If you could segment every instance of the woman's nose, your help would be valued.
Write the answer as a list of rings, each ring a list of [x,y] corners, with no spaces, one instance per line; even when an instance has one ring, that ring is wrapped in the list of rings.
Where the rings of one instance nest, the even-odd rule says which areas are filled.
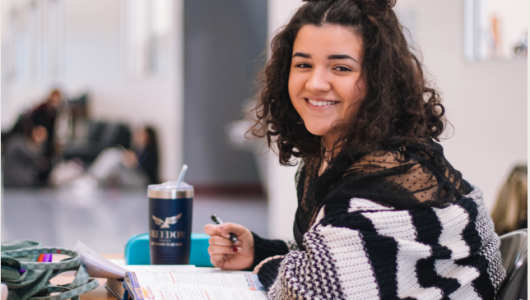
[[[329,91],[331,87],[331,84],[328,77],[328,72],[324,69],[316,68],[311,74],[306,83],[306,87],[308,90],[316,92],[321,91]]]

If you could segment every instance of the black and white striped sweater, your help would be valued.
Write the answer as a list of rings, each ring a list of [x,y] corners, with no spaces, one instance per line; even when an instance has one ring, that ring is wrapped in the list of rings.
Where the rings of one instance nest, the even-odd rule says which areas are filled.
[[[313,226],[304,236],[305,251],[296,250],[288,252],[287,245],[281,242],[262,239],[255,235],[256,255],[258,260],[271,253],[271,249],[277,248],[276,254],[289,252],[282,258],[272,260],[262,266],[258,274],[262,283],[270,287],[268,295],[270,299],[453,299],[493,299],[505,276],[505,272],[501,265],[498,236],[494,233],[493,224],[482,199],[482,192],[475,187],[472,192],[446,208],[434,208],[396,209],[364,199],[357,198],[329,203],[322,208]]]

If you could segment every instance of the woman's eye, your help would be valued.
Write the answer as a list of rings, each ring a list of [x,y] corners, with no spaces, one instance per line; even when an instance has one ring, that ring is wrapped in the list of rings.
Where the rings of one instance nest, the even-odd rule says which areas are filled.
[[[295,67],[300,68],[311,68],[311,65],[303,63],[299,64],[296,64]]]
[[[343,66],[339,66],[334,69],[338,71],[345,72],[352,71],[351,69]]]

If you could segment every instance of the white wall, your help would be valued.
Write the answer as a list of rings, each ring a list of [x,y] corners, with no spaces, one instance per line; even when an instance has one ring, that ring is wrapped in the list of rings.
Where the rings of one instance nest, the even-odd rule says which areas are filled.
[[[422,52],[426,69],[442,93],[448,117],[455,129],[451,137],[442,142],[447,157],[454,167],[460,170],[466,179],[483,190],[487,206],[492,210],[498,190],[515,164],[527,161],[527,60],[468,63],[464,60],[463,33],[463,5],[461,0],[399,0],[396,10],[406,11],[405,15],[415,19],[407,21],[415,26],[413,31],[418,45]],[[277,157],[268,160],[269,238],[292,238],[292,227],[296,205],[296,192],[294,186],[294,178],[295,168],[279,167]],[[297,0],[269,0],[269,33],[275,32],[302,3]]]
[[[298,167],[288,167],[280,166],[278,157],[270,151],[267,156],[267,182],[268,188],[267,192],[268,202],[268,237],[287,240],[293,239],[293,229],[294,216],[297,205],[297,198],[294,177]],[[268,0],[269,42],[279,28],[286,24],[296,9],[304,3],[298,0]]]
[[[432,0],[400,0],[395,8],[410,10],[415,17],[415,30],[417,43],[423,54],[426,68],[443,94],[443,98],[449,120],[455,128],[454,133],[450,138],[442,142],[447,157],[453,166],[461,171],[466,179],[483,190],[487,206],[492,209],[499,189],[516,163],[527,163],[527,60],[499,61],[469,63],[464,60],[464,37],[463,3],[459,0],[436,1]]]
[[[165,61],[163,71],[156,75],[140,77],[129,76],[125,71],[121,35],[121,15],[120,0],[67,0],[65,7],[65,52],[63,72],[55,78],[28,79],[4,83],[2,94],[2,129],[7,130],[13,123],[19,113],[45,98],[50,88],[58,84],[63,88],[67,95],[76,96],[75,94],[87,90],[90,94],[90,114],[92,118],[123,121],[132,125],[151,124],[158,130],[161,160],[161,179],[168,180],[177,178],[180,167],[182,152],[182,130],[183,74],[182,49],[183,39],[182,10],[183,0],[174,1],[174,23],[172,33],[167,36],[162,45]],[[20,5],[21,1],[2,0],[2,42],[6,41],[9,31],[6,21],[12,5]]]

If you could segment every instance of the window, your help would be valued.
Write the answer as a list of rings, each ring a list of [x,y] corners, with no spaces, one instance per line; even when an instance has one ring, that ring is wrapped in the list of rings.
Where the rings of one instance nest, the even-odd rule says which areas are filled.
[[[46,38],[44,39],[45,43],[44,48],[46,52],[45,55],[46,59],[43,61],[46,63],[45,68],[47,74],[55,77],[61,74],[63,68],[64,46],[63,48],[64,38],[64,2],[61,0],[49,0],[48,3],[46,20],[45,33]]]
[[[9,35],[6,40],[5,50],[7,65],[7,75],[9,81],[26,80],[35,80],[39,79],[59,76],[63,67],[64,15],[64,0],[33,0],[31,1],[22,1],[12,8],[9,18]]]
[[[164,59],[163,50],[166,43],[169,43],[173,19],[172,4],[172,0],[122,0],[123,15],[122,20],[123,28],[124,54],[127,73],[133,75],[143,75],[157,73],[161,71],[164,67],[163,60]]]
[[[10,33],[8,37],[6,38],[7,42],[4,49],[6,51],[5,55],[8,59],[2,60],[5,62],[7,70],[7,80],[11,81],[15,80],[20,77],[23,72],[23,61],[24,41],[23,37],[24,37],[22,25],[22,17],[20,12],[17,8],[11,11],[9,18]]]

